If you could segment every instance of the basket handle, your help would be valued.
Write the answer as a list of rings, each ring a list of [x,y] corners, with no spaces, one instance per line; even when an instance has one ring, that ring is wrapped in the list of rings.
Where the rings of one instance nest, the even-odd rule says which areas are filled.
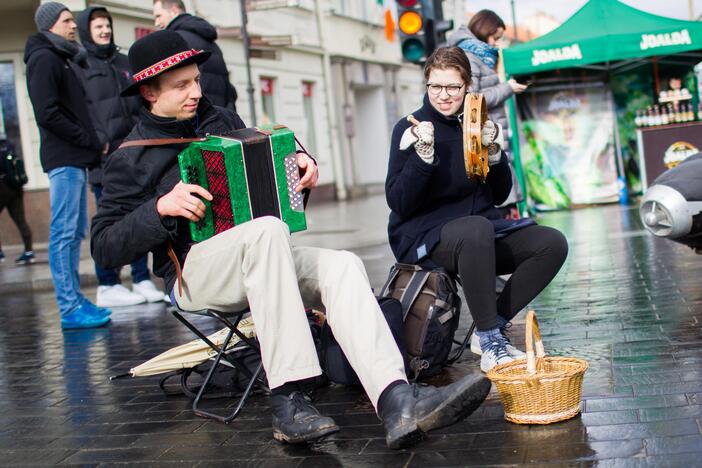
[[[526,343],[527,365],[527,371],[530,375],[534,375],[536,372],[536,368],[537,358],[543,358],[546,356],[544,347],[542,341],[537,319],[534,310],[530,310],[527,312],[526,323]]]

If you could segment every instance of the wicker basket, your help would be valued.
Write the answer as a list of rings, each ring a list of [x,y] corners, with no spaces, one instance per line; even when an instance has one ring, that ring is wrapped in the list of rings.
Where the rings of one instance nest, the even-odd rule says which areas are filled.
[[[564,357],[546,357],[536,317],[534,311],[529,310],[526,320],[526,342],[527,358],[514,361],[496,366],[487,373],[487,377],[496,385],[504,407],[506,420],[521,424],[548,424],[572,418],[580,412],[581,393],[583,376],[589,364],[583,359]]]

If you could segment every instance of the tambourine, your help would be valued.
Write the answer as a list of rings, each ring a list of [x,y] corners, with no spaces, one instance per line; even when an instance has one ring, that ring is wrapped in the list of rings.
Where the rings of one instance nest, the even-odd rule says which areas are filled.
[[[483,126],[488,117],[486,101],[483,95],[479,93],[468,93],[465,98],[464,105],[463,124],[463,139],[464,161],[468,178],[474,178],[484,182],[488,174],[489,169],[488,160],[488,150],[481,142]]]

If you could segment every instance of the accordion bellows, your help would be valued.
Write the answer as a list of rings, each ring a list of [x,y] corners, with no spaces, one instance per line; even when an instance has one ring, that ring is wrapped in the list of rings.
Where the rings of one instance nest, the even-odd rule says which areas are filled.
[[[192,241],[200,242],[235,226],[262,216],[274,216],[284,221],[292,232],[306,230],[303,195],[294,191],[299,182],[294,133],[286,127],[276,126],[266,126],[259,129],[251,128],[237,130],[221,136],[208,136],[206,141],[192,143],[178,155],[181,178],[185,183],[197,184],[209,191],[213,197],[212,201],[203,200],[206,207],[205,216],[199,221],[190,223]]]

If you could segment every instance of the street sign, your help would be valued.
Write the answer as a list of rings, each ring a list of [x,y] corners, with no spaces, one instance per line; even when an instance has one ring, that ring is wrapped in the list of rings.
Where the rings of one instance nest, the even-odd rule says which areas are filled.
[[[281,8],[296,7],[300,6],[299,0],[246,0],[246,7],[248,11],[258,11],[274,9]]]

